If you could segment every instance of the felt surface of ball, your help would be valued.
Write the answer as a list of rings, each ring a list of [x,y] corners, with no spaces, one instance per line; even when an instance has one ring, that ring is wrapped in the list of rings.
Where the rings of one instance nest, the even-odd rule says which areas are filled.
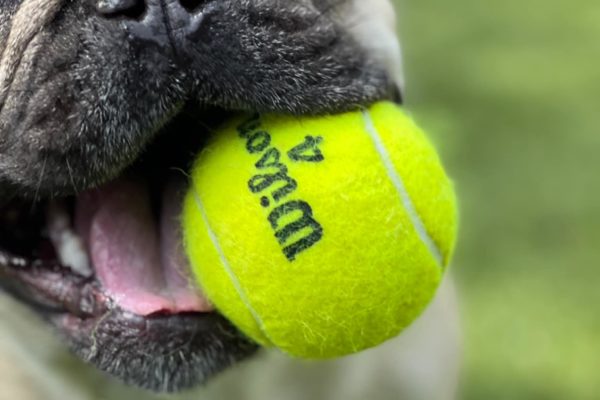
[[[249,337],[264,346],[274,346],[293,356],[316,359],[345,355],[375,346],[397,335],[417,317],[431,300],[452,254],[456,236],[457,216],[455,194],[435,150],[422,132],[399,107],[382,101],[367,110],[332,116],[302,118],[273,115],[246,115],[232,121],[215,134],[199,155],[191,171],[190,188],[185,198],[182,220],[185,248],[200,286],[219,311]]]

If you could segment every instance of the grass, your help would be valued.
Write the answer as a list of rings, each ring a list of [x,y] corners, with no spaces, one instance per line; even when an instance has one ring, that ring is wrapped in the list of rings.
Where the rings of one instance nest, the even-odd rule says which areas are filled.
[[[524,399],[598,399],[600,395],[600,212],[600,154],[600,111],[600,3],[593,0],[579,0],[482,2],[473,0],[433,0],[426,2],[403,0],[401,7],[401,26],[409,85],[407,93],[408,106],[438,144],[443,158],[456,182],[461,200],[462,223],[460,244],[454,263],[462,298],[467,350],[462,398],[467,400]]]

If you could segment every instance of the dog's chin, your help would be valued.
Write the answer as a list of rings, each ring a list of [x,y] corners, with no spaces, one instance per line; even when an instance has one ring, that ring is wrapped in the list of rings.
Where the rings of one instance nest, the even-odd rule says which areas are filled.
[[[117,178],[91,189],[62,198],[46,199],[14,199],[0,208],[0,281],[3,287],[29,304],[55,327],[74,351],[86,361],[130,384],[156,391],[177,391],[195,386],[231,365],[253,354],[258,349],[213,308],[190,277],[189,267],[182,249],[178,220],[180,200],[186,185],[185,172],[211,130],[230,115],[227,111],[216,109],[199,111],[199,107],[188,106],[162,128],[155,140],[132,165]]]

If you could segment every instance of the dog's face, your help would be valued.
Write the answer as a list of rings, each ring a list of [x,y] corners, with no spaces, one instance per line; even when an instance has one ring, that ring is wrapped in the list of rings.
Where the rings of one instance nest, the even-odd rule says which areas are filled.
[[[220,316],[189,282],[176,224],[183,177],[177,170],[186,169],[211,129],[237,110],[307,114],[338,112],[394,96],[395,89],[384,67],[350,27],[361,19],[353,0],[5,0],[0,6],[0,285],[24,301],[56,327],[77,355],[127,382],[155,390],[174,391],[195,385],[235,362],[252,354],[257,349]]]

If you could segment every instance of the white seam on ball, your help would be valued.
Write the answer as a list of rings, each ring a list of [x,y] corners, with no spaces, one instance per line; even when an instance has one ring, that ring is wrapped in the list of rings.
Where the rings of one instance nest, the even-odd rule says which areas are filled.
[[[236,275],[232,269],[225,255],[217,237],[211,227],[202,201],[193,183],[191,183],[191,188],[193,192],[196,204],[200,213],[210,238],[217,252],[223,266],[240,298],[252,316],[263,335],[272,343],[274,343],[267,333],[265,327],[264,323],[258,312],[253,307],[250,301],[240,283]]]
[[[366,130],[368,133],[384,165],[388,175],[392,183],[396,189],[401,199],[401,201],[420,239],[431,253],[439,267],[443,267],[443,258],[439,249],[427,231],[425,226],[421,218],[415,208],[411,198],[398,171],[394,167],[393,162],[384,144],[368,110],[363,110],[362,112]]]

